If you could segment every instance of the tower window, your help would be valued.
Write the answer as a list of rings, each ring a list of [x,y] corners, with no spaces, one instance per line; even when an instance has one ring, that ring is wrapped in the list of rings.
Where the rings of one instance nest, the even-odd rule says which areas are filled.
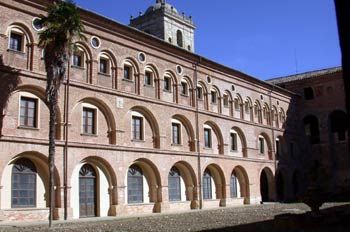
[[[179,47],[183,47],[183,36],[181,31],[179,30],[177,30],[177,44]]]

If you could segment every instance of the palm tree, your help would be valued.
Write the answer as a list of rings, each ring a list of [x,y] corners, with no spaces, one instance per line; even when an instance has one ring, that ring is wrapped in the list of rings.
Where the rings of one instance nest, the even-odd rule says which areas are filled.
[[[49,108],[50,113],[49,130],[49,170],[50,176],[49,183],[50,187],[49,194],[49,204],[50,208],[49,219],[49,226],[51,227],[52,223],[54,206],[54,187],[53,189],[54,181],[55,153],[55,142],[57,110],[58,94],[61,84],[65,78],[66,74],[66,70],[68,66],[73,38],[84,38],[81,33],[84,29],[79,15],[79,11],[76,5],[71,1],[54,0],[54,4],[48,7],[48,15],[46,16],[41,15],[38,22],[41,24],[44,29],[40,34],[39,42],[39,46],[43,48],[45,56],[44,58],[47,75],[46,98],[46,102]]]

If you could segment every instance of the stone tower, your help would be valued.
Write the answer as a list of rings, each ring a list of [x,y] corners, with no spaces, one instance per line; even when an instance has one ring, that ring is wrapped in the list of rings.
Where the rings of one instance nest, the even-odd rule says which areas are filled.
[[[134,27],[145,32],[155,36],[168,42],[176,46],[178,46],[189,51],[194,52],[194,34],[195,26],[192,21],[192,17],[186,18],[184,13],[180,14],[178,12],[173,6],[169,4],[164,0],[157,0],[155,4],[149,7],[144,14],[140,13],[138,17],[135,18],[131,17],[130,22],[130,26]]]

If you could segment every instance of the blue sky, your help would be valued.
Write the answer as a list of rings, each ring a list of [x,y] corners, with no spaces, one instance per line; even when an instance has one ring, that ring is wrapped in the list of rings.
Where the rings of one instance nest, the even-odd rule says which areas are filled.
[[[197,28],[195,32],[195,49],[196,53],[214,61],[261,79],[265,79],[332,67],[340,66],[341,60],[334,4],[333,0],[218,0],[214,1],[204,0],[166,0],[180,12],[185,12],[187,17],[191,15]],[[78,5],[124,24],[128,24],[131,15],[137,16],[139,11],[143,12],[157,0],[74,0]]]

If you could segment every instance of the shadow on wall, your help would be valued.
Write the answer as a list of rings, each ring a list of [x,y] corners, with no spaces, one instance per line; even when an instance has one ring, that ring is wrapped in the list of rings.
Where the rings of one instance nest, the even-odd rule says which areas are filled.
[[[7,106],[8,100],[11,94],[17,87],[20,81],[19,80],[19,70],[13,68],[4,64],[2,55],[0,55],[0,107],[0,137],[2,136],[3,120],[3,119],[5,115],[5,110]]]
[[[329,231],[346,232],[350,230],[350,205],[343,205],[341,206],[337,206],[321,210],[318,214],[313,214],[312,212],[308,212],[301,214],[290,214],[292,213],[276,215],[273,220],[270,220],[253,223],[222,228],[218,228],[210,230],[204,230],[201,232],[233,232],[231,231],[240,232],[248,232],[252,231],[269,232],[282,231],[286,232],[293,231],[327,232]]]

